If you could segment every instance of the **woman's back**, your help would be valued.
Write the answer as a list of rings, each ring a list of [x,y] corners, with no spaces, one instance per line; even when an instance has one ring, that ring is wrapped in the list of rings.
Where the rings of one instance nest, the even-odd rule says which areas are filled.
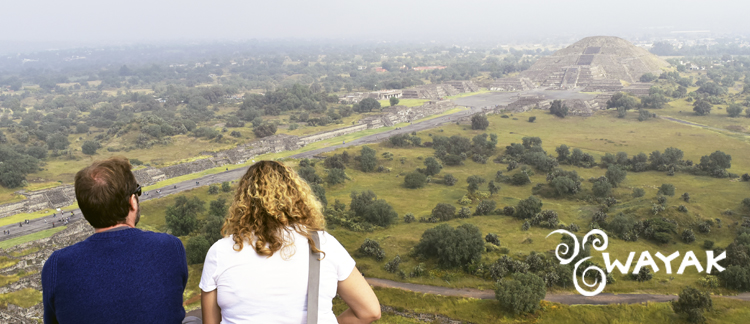
[[[285,233],[285,241],[294,243],[268,257],[260,255],[246,243],[246,247],[239,251],[233,249],[235,243],[231,236],[217,241],[208,252],[204,266],[200,287],[204,291],[211,291],[217,288],[217,301],[221,309],[222,323],[306,323],[307,287],[309,264],[309,247],[307,238],[292,230]],[[338,323],[332,311],[332,299],[336,294],[338,282],[347,279],[354,269],[355,263],[340,243],[330,234],[320,231],[320,250],[326,253],[320,264],[319,323]]]

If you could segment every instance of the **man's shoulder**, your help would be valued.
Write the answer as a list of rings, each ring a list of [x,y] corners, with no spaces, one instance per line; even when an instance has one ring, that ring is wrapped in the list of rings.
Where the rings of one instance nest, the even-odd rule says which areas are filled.
[[[170,244],[181,243],[181,241],[176,237],[170,234],[142,230],[139,234],[143,239],[152,241],[156,242],[160,242],[164,244]]]

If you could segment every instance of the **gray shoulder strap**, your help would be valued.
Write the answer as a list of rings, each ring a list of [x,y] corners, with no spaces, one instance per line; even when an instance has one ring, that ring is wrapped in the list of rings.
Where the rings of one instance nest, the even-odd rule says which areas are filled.
[[[318,303],[319,295],[320,273],[320,266],[319,253],[314,253],[310,249],[308,285],[307,296],[307,324],[317,324],[318,318]],[[317,230],[310,233],[315,245],[320,250],[320,241]]]

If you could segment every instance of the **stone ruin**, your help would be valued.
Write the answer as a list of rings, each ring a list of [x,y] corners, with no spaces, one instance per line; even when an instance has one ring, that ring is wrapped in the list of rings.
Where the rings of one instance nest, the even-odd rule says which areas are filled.
[[[552,100],[546,98],[542,95],[534,95],[530,96],[522,96],[517,100],[505,106],[499,106],[493,109],[493,113],[499,114],[508,112],[513,113],[519,113],[528,111],[534,109],[548,110],[551,106]],[[577,116],[589,116],[593,115],[594,111],[606,108],[606,100],[608,100],[611,95],[604,95],[607,99],[605,100],[603,105],[595,98],[590,100],[574,99],[568,99],[562,100],[563,104],[567,106],[569,110],[567,114]]]
[[[230,164],[241,164],[259,155],[294,150],[315,142],[365,130],[391,126],[400,123],[409,122],[447,111],[455,106],[451,101],[447,100],[430,101],[421,106],[412,107],[398,106],[384,108],[380,114],[367,116],[354,125],[302,137],[290,135],[279,134],[259,139],[253,142],[241,145],[228,150],[216,152],[202,152],[201,155],[210,155],[209,157],[189,162],[172,165],[161,168],[147,167],[138,169],[133,171],[136,180],[143,186],[150,185],[166,179],[172,178]],[[18,202],[0,205],[0,218],[20,213],[28,213],[51,208],[58,208],[68,206],[75,202],[75,193],[72,185],[64,185],[58,187],[30,192],[18,191],[28,199]]]
[[[63,185],[54,188],[28,192],[24,190],[16,192],[26,197],[26,199],[19,202],[0,205],[0,218],[5,217],[19,213],[30,213],[46,209],[54,208],[58,208],[70,205],[75,202],[75,194],[73,185]]]
[[[0,258],[5,258],[18,262],[14,265],[0,269],[0,275],[11,276],[23,272],[29,274],[21,277],[18,281],[0,287],[0,294],[10,293],[28,288],[41,291],[41,271],[45,262],[53,252],[60,249],[84,240],[94,233],[94,229],[85,221],[79,219],[70,223],[67,228],[49,237],[15,246],[5,250],[0,250]],[[31,307],[25,308],[10,304],[6,307],[0,307],[0,323],[32,323],[36,324],[43,319],[43,306],[41,302]]]
[[[585,38],[549,56],[541,58],[526,71],[521,72],[520,77],[529,79],[545,88],[552,89],[569,89],[579,87],[586,87],[600,80],[625,81],[631,83],[637,82],[642,74],[649,73],[660,74],[661,68],[668,67],[669,63],[641,48],[635,46],[629,42],[617,37],[603,36]]]
[[[494,91],[523,91],[530,90],[536,88],[534,84],[530,79],[526,78],[512,77],[504,78],[498,79],[490,85],[489,90]]]

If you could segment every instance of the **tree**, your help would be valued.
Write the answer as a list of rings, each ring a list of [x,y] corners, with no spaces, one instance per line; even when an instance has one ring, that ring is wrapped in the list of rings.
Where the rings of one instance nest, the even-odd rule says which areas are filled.
[[[261,138],[270,136],[276,133],[277,129],[276,125],[271,123],[265,123],[267,124],[260,125],[253,128],[253,131],[256,136],[256,137]]]
[[[464,224],[454,228],[447,224],[442,224],[434,228],[426,230],[422,235],[420,242],[416,245],[414,249],[417,254],[426,257],[434,257],[438,258],[438,264],[444,268],[453,268],[467,265],[474,261],[479,261],[484,250],[484,241],[481,235],[479,228],[471,224]]]
[[[208,215],[212,217],[216,217],[222,219],[227,215],[228,209],[227,205],[226,204],[226,200],[223,198],[219,198],[215,200],[214,200],[209,203],[209,208]]]
[[[491,180],[488,184],[488,190],[489,190],[491,195],[497,194],[500,189],[500,186],[495,184],[494,180]]]
[[[639,80],[641,81],[639,82],[651,82],[657,79],[659,77],[651,73],[646,73],[642,75],[641,76]]]
[[[451,174],[445,174],[443,178],[444,183],[449,186],[453,186],[458,180],[456,177]]]
[[[312,183],[314,184],[310,184],[310,187],[315,196],[318,200],[323,206],[324,208],[327,204],[327,200],[325,188],[319,184],[317,183]]]
[[[743,107],[738,104],[733,104],[735,103],[731,104],[726,108],[726,111],[730,118],[731,117],[737,117],[742,113],[743,109]]]
[[[530,218],[542,211],[543,202],[539,199],[533,196],[531,196],[526,199],[522,200],[516,205],[515,210],[513,214],[516,218],[525,219]]]
[[[304,180],[310,185],[322,182],[322,178],[317,174],[315,168],[306,164],[303,167],[303,163],[300,163],[300,167],[297,171],[299,176]]]
[[[378,261],[382,261],[385,257],[385,253],[383,249],[382,249],[377,241],[371,240],[368,238],[366,238],[363,243],[356,252],[361,256],[368,257],[373,257]]]
[[[609,165],[607,172],[606,170],[605,176],[612,186],[615,187],[620,183],[626,178],[627,172],[623,168],[618,165]]]
[[[188,198],[182,195],[175,198],[175,204],[167,207],[165,218],[166,224],[172,235],[179,236],[183,236],[191,233],[197,225],[197,215],[205,211],[204,202],[197,197]]]
[[[471,117],[471,128],[474,130],[485,130],[489,126],[489,122],[486,116],[486,115],[481,114],[477,114]]]
[[[708,100],[704,99],[698,99],[693,104],[694,108],[693,109],[696,114],[697,115],[702,116],[710,114],[712,107],[711,103]]]
[[[674,311],[679,315],[686,315],[689,322],[696,323],[700,323],[705,322],[705,318],[702,313],[705,311],[711,311],[713,304],[709,292],[702,292],[692,287],[686,287],[680,292],[678,300],[674,301],[671,301],[671,305]]]
[[[550,113],[554,115],[562,118],[566,117],[568,113],[568,109],[567,105],[563,104],[563,100],[553,100],[549,109]]]
[[[675,188],[674,185],[670,184],[662,184],[660,188],[659,189],[658,194],[669,196],[674,196],[675,192]]]
[[[327,170],[328,174],[326,178],[326,182],[330,185],[334,185],[342,183],[344,183],[347,178],[344,169],[332,168]]]
[[[568,146],[564,144],[562,144],[562,145],[556,148],[556,152],[558,155],[557,159],[559,163],[567,163],[570,155],[570,151]]]
[[[496,205],[495,201],[487,199],[481,201],[478,205],[475,210],[475,215],[490,215],[495,210],[496,206]]]
[[[377,159],[375,150],[367,146],[363,146],[361,150],[360,160],[360,164],[363,172],[370,172],[374,171],[377,164]]]
[[[222,226],[224,221],[223,217],[208,217],[204,226],[202,230],[202,235],[211,245],[223,237],[221,233]]]
[[[522,171],[515,174],[511,177],[511,184],[518,186],[524,185],[529,183],[531,182],[529,177],[526,173]]]
[[[208,193],[213,195],[214,194],[218,194],[219,190],[219,187],[215,185],[210,185],[208,189]]]
[[[92,155],[96,154],[97,149],[101,148],[100,147],[99,143],[95,141],[85,141],[81,148],[83,154]]]
[[[434,157],[429,157],[425,159],[424,164],[427,168],[423,171],[426,176],[433,176],[437,174],[438,174],[443,167]]]
[[[455,218],[456,208],[449,204],[443,203],[439,203],[432,209],[431,216],[441,221],[447,221]]]
[[[512,280],[504,279],[498,282],[496,286],[496,298],[503,307],[517,314],[524,313],[532,313],[539,309],[540,301],[546,296],[546,286],[543,279],[533,273],[513,273]]]
[[[223,192],[229,192],[231,191],[231,187],[229,182],[225,181],[223,182],[222,183],[221,188]]]
[[[485,241],[496,246],[501,246],[500,241],[497,235],[497,234],[492,233],[488,233],[485,237]]]
[[[529,116],[528,122],[532,123],[535,122],[536,118],[536,116],[531,116],[530,118]]]
[[[70,143],[66,135],[58,133],[55,134],[47,137],[46,141],[49,148],[55,150],[66,150]]]
[[[694,242],[696,238],[695,237],[694,233],[691,229],[687,229],[683,231],[682,235],[682,239],[684,242],[689,244],[690,243]]]
[[[419,172],[415,172],[408,173],[404,178],[404,183],[405,187],[412,189],[422,188],[425,184],[427,179],[427,176]]]
[[[640,109],[639,111],[639,115],[638,120],[640,121],[644,121],[649,119],[650,117],[651,119],[651,113],[648,111],[644,109]]]
[[[189,239],[185,247],[185,251],[188,264],[194,264],[203,263],[205,259],[207,253],[211,246],[211,244],[205,237],[201,236],[197,236]]]
[[[609,181],[605,178],[606,179],[599,178],[594,184],[592,188],[592,191],[595,196],[600,197],[605,197],[609,196],[611,192],[612,186]]]
[[[398,99],[400,98],[392,97],[388,100],[390,101],[390,106],[394,106],[398,104],[400,100]]]
[[[364,98],[357,104],[353,107],[354,111],[362,113],[365,112],[370,112],[373,110],[379,110],[381,107],[380,103],[375,99],[373,98]]]
[[[611,97],[607,102],[607,108],[618,108],[623,107],[627,111],[636,108],[638,105],[638,99],[626,93],[618,92]]]

